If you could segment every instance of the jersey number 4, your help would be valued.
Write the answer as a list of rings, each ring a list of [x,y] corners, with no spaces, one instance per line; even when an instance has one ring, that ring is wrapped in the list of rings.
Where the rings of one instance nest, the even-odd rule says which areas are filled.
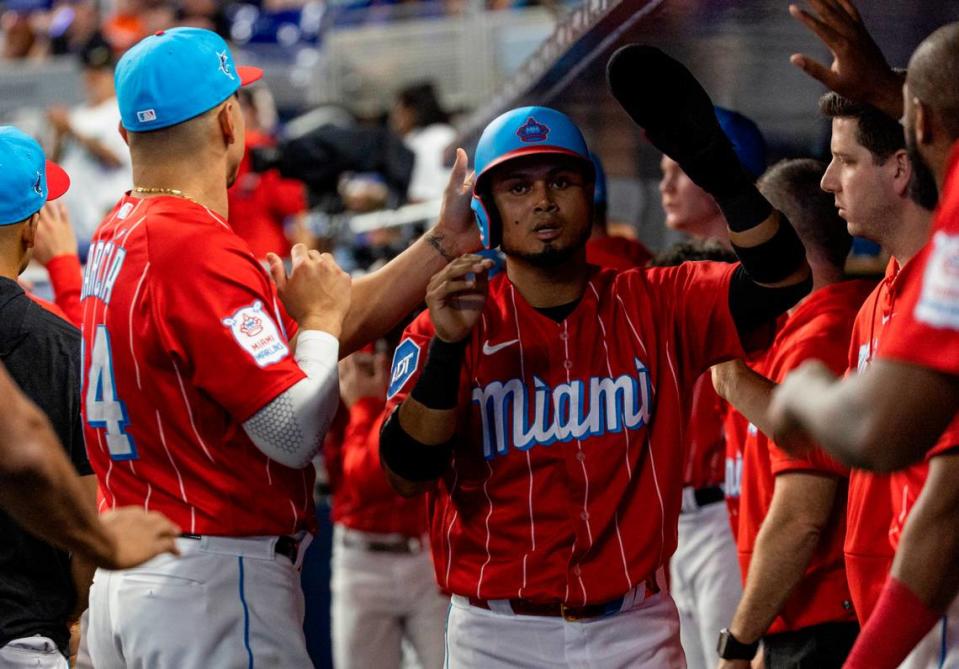
[[[86,409],[86,420],[91,427],[105,430],[106,441],[111,458],[115,460],[132,460],[138,457],[133,438],[124,431],[129,422],[124,402],[117,397],[109,333],[104,325],[98,325],[96,331],[91,353],[91,363],[87,380],[85,401]]]

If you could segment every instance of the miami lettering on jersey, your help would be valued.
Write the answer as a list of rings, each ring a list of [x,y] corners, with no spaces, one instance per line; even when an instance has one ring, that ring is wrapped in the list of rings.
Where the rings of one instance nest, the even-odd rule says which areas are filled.
[[[534,388],[530,388],[519,378],[493,382],[472,390],[472,401],[479,406],[482,421],[484,456],[487,460],[508,453],[510,447],[523,451],[537,445],[546,445],[642,427],[649,422],[652,390],[648,369],[634,357],[635,375],[624,374],[616,377],[591,377],[586,381],[577,379],[552,387],[534,375]]]
[[[109,304],[115,282],[126,258],[126,249],[111,242],[99,241],[94,244],[89,253],[88,260],[83,276],[81,292],[81,300],[89,296],[99,297],[104,303]]]

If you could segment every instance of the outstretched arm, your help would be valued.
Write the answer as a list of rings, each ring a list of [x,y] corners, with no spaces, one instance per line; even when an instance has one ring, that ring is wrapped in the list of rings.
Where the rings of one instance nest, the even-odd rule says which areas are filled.
[[[807,362],[787,377],[775,392],[769,418],[778,444],[788,450],[803,447],[811,441],[816,442],[837,459],[850,466],[878,471],[892,471],[919,460],[934,444],[959,408],[959,379],[927,368],[886,359],[876,359],[863,372],[839,380],[821,362]]]
[[[746,341],[754,331],[791,307],[811,289],[811,274],[800,239],[784,215],[774,209],[758,190],[738,159],[728,139],[719,126],[712,101],[692,74],[680,63],[656,48],[636,44],[623,47],[612,56],[606,69],[611,92],[656,147],[676,161],[687,175],[714,198],[726,220],[732,245],[741,263],[729,287],[729,307],[742,339]]]

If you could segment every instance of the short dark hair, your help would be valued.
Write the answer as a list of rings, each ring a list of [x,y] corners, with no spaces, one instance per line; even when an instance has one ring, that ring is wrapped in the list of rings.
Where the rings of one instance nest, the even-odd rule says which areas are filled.
[[[828,118],[853,118],[857,120],[857,142],[872,153],[875,164],[881,164],[897,151],[905,148],[905,141],[903,129],[897,120],[893,119],[869,104],[853,101],[834,92],[828,92],[819,99],[819,111]]]
[[[737,262],[737,257],[732,250],[722,245],[719,241],[712,239],[692,239],[684,241],[679,241],[658,254],[650,261],[649,265],[655,267],[665,267],[676,266],[688,261],[714,261],[732,263]]]
[[[824,163],[811,159],[793,159],[780,161],[768,170],[758,181],[758,188],[774,207],[784,214],[796,231],[808,253],[815,254],[841,270],[852,246],[852,238],[848,232],[846,223],[839,215],[834,203],[833,195],[822,190],[819,185],[827,167]]]

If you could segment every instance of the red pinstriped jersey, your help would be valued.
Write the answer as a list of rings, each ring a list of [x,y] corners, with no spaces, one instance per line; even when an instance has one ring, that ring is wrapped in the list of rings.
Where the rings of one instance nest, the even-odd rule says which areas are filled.
[[[268,459],[251,443],[241,424],[304,376],[292,356],[284,329],[293,325],[281,316],[274,288],[266,272],[223,219],[202,206],[177,197],[138,198],[125,196],[94,234],[82,286],[84,383],[83,408],[85,443],[102,492],[101,508],[135,504],[165,513],[188,533],[234,536],[286,534],[302,529],[312,517],[312,469],[294,471]]]
[[[514,598],[578,605],[608,601],[622,595],[662,566],[675,549],[686,453],[683,447],[693,383],[710,364],[743,354],[728,306],[728,287],[735,265],[697,261],[675,267],[621,272],[595,268],[579,304],[565,320],[557,323],[530,306],[504,273],[493,279],[482,317],[470,335],[461,372],[459,422],[451,465],[431,495],[431,540],[439,585],[452,593],[489,599]],[[396,406],[408,394],[426,357],[433,330],[426,311],[407,330],[394,356],[389,405]]]

